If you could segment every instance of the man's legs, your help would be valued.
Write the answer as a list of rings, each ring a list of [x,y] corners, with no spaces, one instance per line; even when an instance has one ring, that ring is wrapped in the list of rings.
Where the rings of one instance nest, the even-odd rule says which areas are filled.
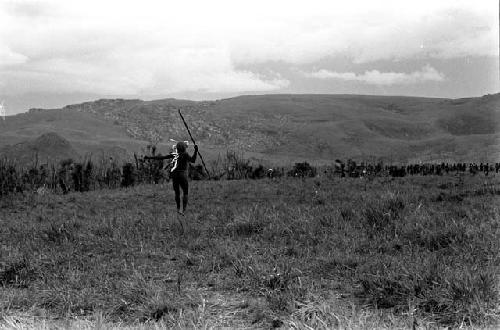
[[[182,180],[180,180],[180,185],[183,191],[183,212],[187,211],[186,210],[187,205],[188,201],[188,195],[189,191],[188,180],[186,176],[184,176],[186,175],[182,176]]]
[[[178,177],[176,176],[174,176],[172,181],[173,183],[173,187],[175,194],[175,200],[177,208],[177,211],[180,212],[180,192],[179,185],[180,187],[179,181],[180,181]]]

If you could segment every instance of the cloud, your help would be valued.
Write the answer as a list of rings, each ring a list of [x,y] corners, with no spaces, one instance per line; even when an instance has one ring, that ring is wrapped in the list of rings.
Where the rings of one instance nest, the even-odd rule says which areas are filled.
[[[146,93],[158,95],[194,91],[225,92],[276,91],[291,85],[289,79],[275,74],[259,74],[243,68],[248,64],[285,63],[289,68],[306,64],[314,64],[323,59],[340,56],[354,63],[369,63],[381,60],[395,61],[409,59],[445,59],[470,56],[498,56],[498,28],[497,1],[487,0],[477,3],[457,0],[385,1],[383,5],[372,1],[308,1],[288,0],[240,2],[225,0],[210,2],[198,0],[175,1],[113,1],[13,0],[0,3],[0,94],[13,94],[50,91],[140,95]],[[366,81],[391,82],[424,79],[420,77],[407,78],[404,74],[371,71],[364,74]],[[438,77],[440,73],[423,70],[423,77]]]
[[[308,73],[303,73],[305,77],[321,79],[335,79],[349,81],[357,81],[373,85],[392,85],[413,84],[431,81],[439,82],[445,80],[445,76],[429,65],[425,65],[421,70],[409,73],[393,72],[381,72],[377,70],[366,71],[364,74],[356,74],[352,72],[344,72],[340,73],[323,69]]]
[[[145,95],[177,93],[188,91],[211,92],[273,91],[288,86],[289,81],[277,75],[264,77],[255,73],[234,68],[226,51],[220,49],[200,48],[191,49],[183,48],[177,50],[155,49],[134,50],[112,53],[103,52],[97,57],[92,55],[82,58],[69,56],[60,58],[41,57],[22,66],[22,71],[15,67],[2,71],[2,78],[5,83],[2,89],[25,93],[32,91],[55,93],[71,92],[116,95],[124,94],[133,95],[143,94]]]
[[[27,57],[21,54],[13,52],[9,47],[0,44],[0,69],[2,66],[4,67],[12,65],[21,64],[26,62],[27,61]]]
[[[258,25],[246,26],[242,24],[235,28],[241,32],[235,37],[233,57],[237,63],[263,63],[267,61],[281,61],[299,65],[313,63],[328,57],[340,56],[349,58],[355,63],[367,63],[383,60],[395,61],[411,59],[444,59],[468,56],[488,56],[497,57],[499,48],[498,37],[498,4],[493,1],[484,1],[476,8],[471,2],[457,1],[420,1],[416,2],[404,1],[387,1],[382,5],[377,2],[351,1],[344,5],[334,2],[317,6],[318,12],[309,12],[306,7],[304,15],[288,16],[273,21],[261,20]]]
[[[212,18],[204,17],[204,13],[193,12],[187,7],[166,7],[157,2],[147,1],[143,4],[127,2],[80,2],[70,6],[58,1],[28,2],[21,5],[10,1],[3,11],[0,3],[0,94],[19,94],[33,92],[62,93],[82,93],[144,95],[156,95],[196,91],[206,93],[269,92],[289,86],[290,81],[276,74],[259,74],[246,70],[238,69],[233,61],[226,41],[220,38],[219,28],[213,24],[204,30],[200,24],[190,28],[186,21],[212,22]]]
[[[10,14],[18,17],[35,18],[50,15],[51,12],[56,9],[48,2],[37,1],[13,0],[4,0],[3,5],[4,10]]]

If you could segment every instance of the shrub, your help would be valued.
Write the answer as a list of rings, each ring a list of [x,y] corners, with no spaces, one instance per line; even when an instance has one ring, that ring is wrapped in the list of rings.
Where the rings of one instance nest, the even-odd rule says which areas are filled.
[[[190,164],[189,165],[189,178],[193,180],[201,180],[206,178],[207,176],[201,164],[195,165],[194,166]]]
[[[134,185],[135,181],[135,173],[134,168],[132,163],[126,163],[123,167],[123,172],[122,176],[121,185],[123,187],[128,187]]]
[[[73,169],[71,175],[73,183],[74,190],[80,192],[84,191],[83,186],[83,165],[80,163],[75,163],[73,167]]]
[[[2,159],[4,160],[0,160],[0,196],[5,195],[16,192],[20,192],[24,191],[21,176],[18,170],[13,162],[6,159]]]
[[[92,182],[96,182],[95,181],[93,177],[93,172],[94,166],[91,160],[89,158],[85,164],[82,175],[83,176],[82,181],[82,190],[85,191],[89,191],[91,186]]]
[[[316,175],[316,168],[312,167],[309,163],[305,162],[303,163],[295,163],[295,164],[292,170],[288,172],[289,177],[290,176],[299,177],[315,177]]]

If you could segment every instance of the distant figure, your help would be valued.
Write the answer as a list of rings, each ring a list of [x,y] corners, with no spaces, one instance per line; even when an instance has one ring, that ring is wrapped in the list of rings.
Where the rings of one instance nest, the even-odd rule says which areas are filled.
[[[186,152],[187,144],[181,141],[176,144],[173,152],[165,156],[145,156],[144,159],[152,159],[159,160],[172,159],[171,177],[175,194],[175,198],[178,214],[183,215],[186,210],[188,199],[188,192],[189,188],[188,183],[188,162],[195,163],[198,151],[198,146],[194,144],[194,153],[192,157]],[[182,211],[180,207],[180,188],[183,190],[183,196]]]

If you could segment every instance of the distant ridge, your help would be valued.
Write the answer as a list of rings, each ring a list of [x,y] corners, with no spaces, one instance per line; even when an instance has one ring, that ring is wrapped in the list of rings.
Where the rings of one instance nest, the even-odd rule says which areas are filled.
[[[150,101],[119,99],[104,99],[65,106],[61,109],[37,110],[7,118],[0,132],[1,143],[11,145],[50,131],[55,132],[69,141],[80,154],[90,152],[106,154],[114,148],[121,148],[118,152],[129,157],[135,152],[140,152],[149,143],[159,144],[159,152],[165,153],[170,149],[169,139],[189,139],[177,112],[178,108],[182,111],[198,143],[208,157],[213,159],[229,150],[238,150],[247,156],[276,163],[289,164],[295,161],[309,161],[319,163],[328,163],[337,158],[343,159],[350,158],[369,161],[379,159],[389,162],[500,161],[500,94],[457,99],[376,95],[322,94],[272,94],[268,95],[247,95],[211,101],[193,101],[168,98]]]

